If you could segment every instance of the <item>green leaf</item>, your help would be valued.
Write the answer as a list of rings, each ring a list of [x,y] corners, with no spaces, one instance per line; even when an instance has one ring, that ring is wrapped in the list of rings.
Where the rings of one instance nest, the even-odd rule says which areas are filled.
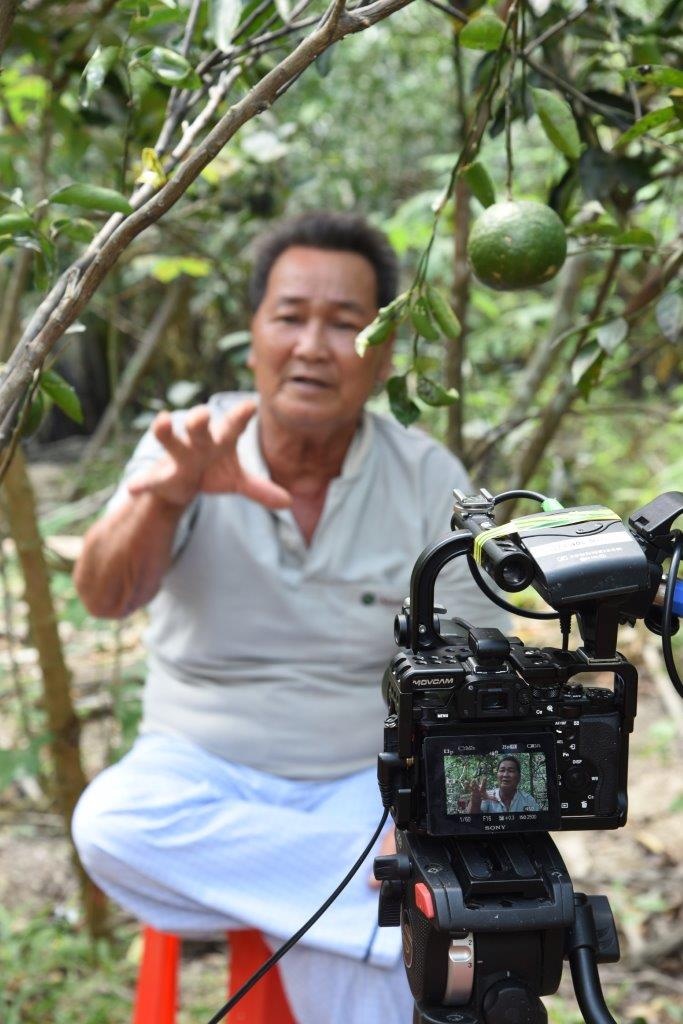
[[[629,245],[654,247],[657,243],[655,236],[650,232],[641,228],[635,227],[623,232],[617,233],[613,238],[614,243],[618,245]]]
[[[0,235],[20,233],[31,231],[35,228],[35,224],[31,216],[26,211],[19,211],[15,212],[10,212],[0,215]]]
[[[574,360],[571,369],[572,380],[584,399],[588,399],[590,393],[599,380],[602,364],[607,356],[596,340],[592,341],[583,347]]]
[[[392,413],[401,424],[407,427],[420,417],[420,409],[408,394],[407,383],[405,376],[394,376],[388,380],[386,386]]]
[[[48,80],[37,75],[23,73],[22,69],[16,66],[2,67],[2,99],[8,110],[12,121],[19,126],[24,126],[35,111],[43,108],[48,101],[49,93],[49,85]]]
[[[394,324],[398,324],[406,315],[409,294],[408,290],[401,293],[386,306],[380,308],[378,315],[379,319],[383,320],[388,319],[392,320]]]
[[[606,354],[611,355],[625,338],[627,336],[629,328],[626,320],[622,318],[617,318],[599,327],[596,332],[596,338],[599,346]]]
[[[358,333],[355,340],[355,349],[357,354],[362,358],[369,347],[377,346],[387,341],[391,335],[395,328],[394,321],[390,318],[382,318],[381,311],[375,319]]]
[[[582,146],[578,130],[571,107],[565,100],[548,90],[536,88],[532,90],[535,107],[546,135],[552,144],[567,157],[572,160],[578,160],[581,154]]]
[[[485,208],[492,205],[496,202],[495,188],[492,180],[485,166],[481,162],[477,161],[464,167],[460,173],[467,183],[472,193],[475,197]]]
[[[39,380],[39,387],[42,392],[50,397],[54,403],[71,419],[79,424],[83,422],[83,413],[79,397],[73,387],[59,374],[51,370],[41,372]]]
[[[52,223],[51,232],[53,237],[65,237],[73,241],[86,243],[92,240],[96,231],[95,225],[91,222],[82,218],[57,219]]]
[[[81,105],[87,108],[92,98],[101,88],[108,74],[117,62],[120,50],[119,46],[98,46],[84,69],[79,86],[79,97]]]
[[[626,131],[620,136],[616,143],[616,147],[621,147],[653,129],[667,123],[672,120],[676,119],[676,111],[674,105],[669,105],[649,112],[638,120]]]
[[[369,324],[356,336],[355,347],[357,353],[362,359],[368,347],[381,344],[387,341],[406,313],[408,292],[401,293],[385,307],[380,308],[375,319]]]
[[[49,407],[49,406],[40,390],[37,388],[31,398],[28,410],[24,413],[22,409],[22,417],[20,431],[21,438],[27,438],[33,435],[39,428]]]
[[[619,234],[620,230],[618,225],[606,215],[588,223],[575,226],[571,230],[570,234],[580,237],[605,237],[612,238]]]
[[[678,88],[683,87],[683,71],[663,65],[648,64],[626,68],[621,72],[624,78],[630,81],[643,82],[670,88]]]
[[[193,88],[200,81],[187,59],[180,54],[166,47],[155,46],[150,48],[145,47],[137,51],[134,60],[141,66],[150,72],[156,79],[169,86],[177,86],[184,85]]]
[[[49,198],[50,202],[62,205],[73,205],[88,209],[128,214],[132,212],[132,208],[126,198],[119,192],[109,188],[82,183],[74,183],[57,190]]]
[[[40,766],[40,749],[52,740],[52,734],[45,733],[32,738],[27,747],[22,749],[0,750],[0,790],[4,789],[13,779],[27,776],[37,776]]]
[[[425,376],[419,376],[417,384],[417,394],[419,398],[427,404],[433,407],[440,407],[454,404],[458,398],[458,393],[454,388],[446,389],[440,384],[432,379]]]
[[[452,339],[457,337],[460,333],[461,328],[458,320],[447,298],[436,288],[431,285],[427,287],[426,299],[430,312],[446,338]]]
[[[419,375],[427,374],[433,372],[438,371],[441,365],[441,360],[435,356],[418,355],[413,361],[412,369]]]
[[[429,341],[437,341],[440,336],[440,332],[434,324],[431,317],[430,311],[425,298],[421,296],[416,299],[410,310],[410,319],[417,333]]]
[[[505,23],[487,10],[472,17],[460,32],[458,38],[461,45],[465,47],[477,50],[492,51],[497,50],[500,46],[505,33]]]
[[[219,50],[229,51],[234,34],[240,20],[242,9],[242,0],[209,0],[209,35]]]
[[[251,332],[248,330],[239,330],[227,334],[221,337],[216,343],[217,350],[223,352],[230,351],[247,346],[251,344]]]
[[[211,273],[212,265],[211,260],[195,257],[169,256],[156,259],[150,269],[151,276],[163,283],[168,283],[183,274],[193,277],[204,277]]]

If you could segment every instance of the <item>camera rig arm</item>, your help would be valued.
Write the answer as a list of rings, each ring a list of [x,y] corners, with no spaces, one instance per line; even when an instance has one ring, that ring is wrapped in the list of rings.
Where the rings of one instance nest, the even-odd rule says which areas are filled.
[[[473,548],[473,535],[466,530],[460,530],[424,549],[418,558],[412,571],[409,602],[405,604],[402,613],[396,617],[394,633],[397,646],[409,645],[414,652],[431,649],[442,641],[435,623],[434,608],[434,592],[436,580],[443,568],[451,561],[458,556],[470,554]]]

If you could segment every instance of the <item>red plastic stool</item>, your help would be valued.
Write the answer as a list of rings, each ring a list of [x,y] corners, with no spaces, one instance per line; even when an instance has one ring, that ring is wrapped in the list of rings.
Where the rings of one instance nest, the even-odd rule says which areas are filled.
[[[175,1024],[178,999],[178,971],[181,940],[178,936],[159,932],[147,925],[143,932],[143,952],[134,1005],[133,1024]],[[227,1016],[228,1024],[296,1024],[287,1001],[277,967],[273,967]],[[232,996],[271,954],[260,933],[254,930],[228,932],[231,954],[231,962],[228,995]]]

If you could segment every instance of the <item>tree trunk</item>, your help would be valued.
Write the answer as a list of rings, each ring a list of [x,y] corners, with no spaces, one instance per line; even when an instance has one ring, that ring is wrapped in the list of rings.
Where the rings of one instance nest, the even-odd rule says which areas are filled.
[[[55,796],[69,836],[71,820],[76,803],[87,782],[81,764],[79,744],[79,724],[70,694],[70,674],[64,659],[50,587],[49,576],[38,526],[35,499],[22,451],[18,448],[4,480],[4,494],[7,506],[10,529],[15,542],[24,577],[32,641],[37,650],[43,679],[43,701],[51,738],[50,744],[54,767]],[[73,856],[78,870],[88,927],[93,936],[104,934],[105,926],[105,899],[83,872],[74,849]]]
[[[13,21],[19,4],[19,0],[0,0],[0,57],[7,45]]]

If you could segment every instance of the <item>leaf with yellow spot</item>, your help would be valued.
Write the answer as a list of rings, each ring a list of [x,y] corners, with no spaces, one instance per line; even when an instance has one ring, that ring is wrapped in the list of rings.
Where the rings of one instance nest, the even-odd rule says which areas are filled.
[[[160,160],[154,149],[150,147],[146,147],[142,149],[141,160],[142,169],[139,175],[136,179],[136,184],[149,185],[156,189],[160,188],[166,183],[167,178]]]

